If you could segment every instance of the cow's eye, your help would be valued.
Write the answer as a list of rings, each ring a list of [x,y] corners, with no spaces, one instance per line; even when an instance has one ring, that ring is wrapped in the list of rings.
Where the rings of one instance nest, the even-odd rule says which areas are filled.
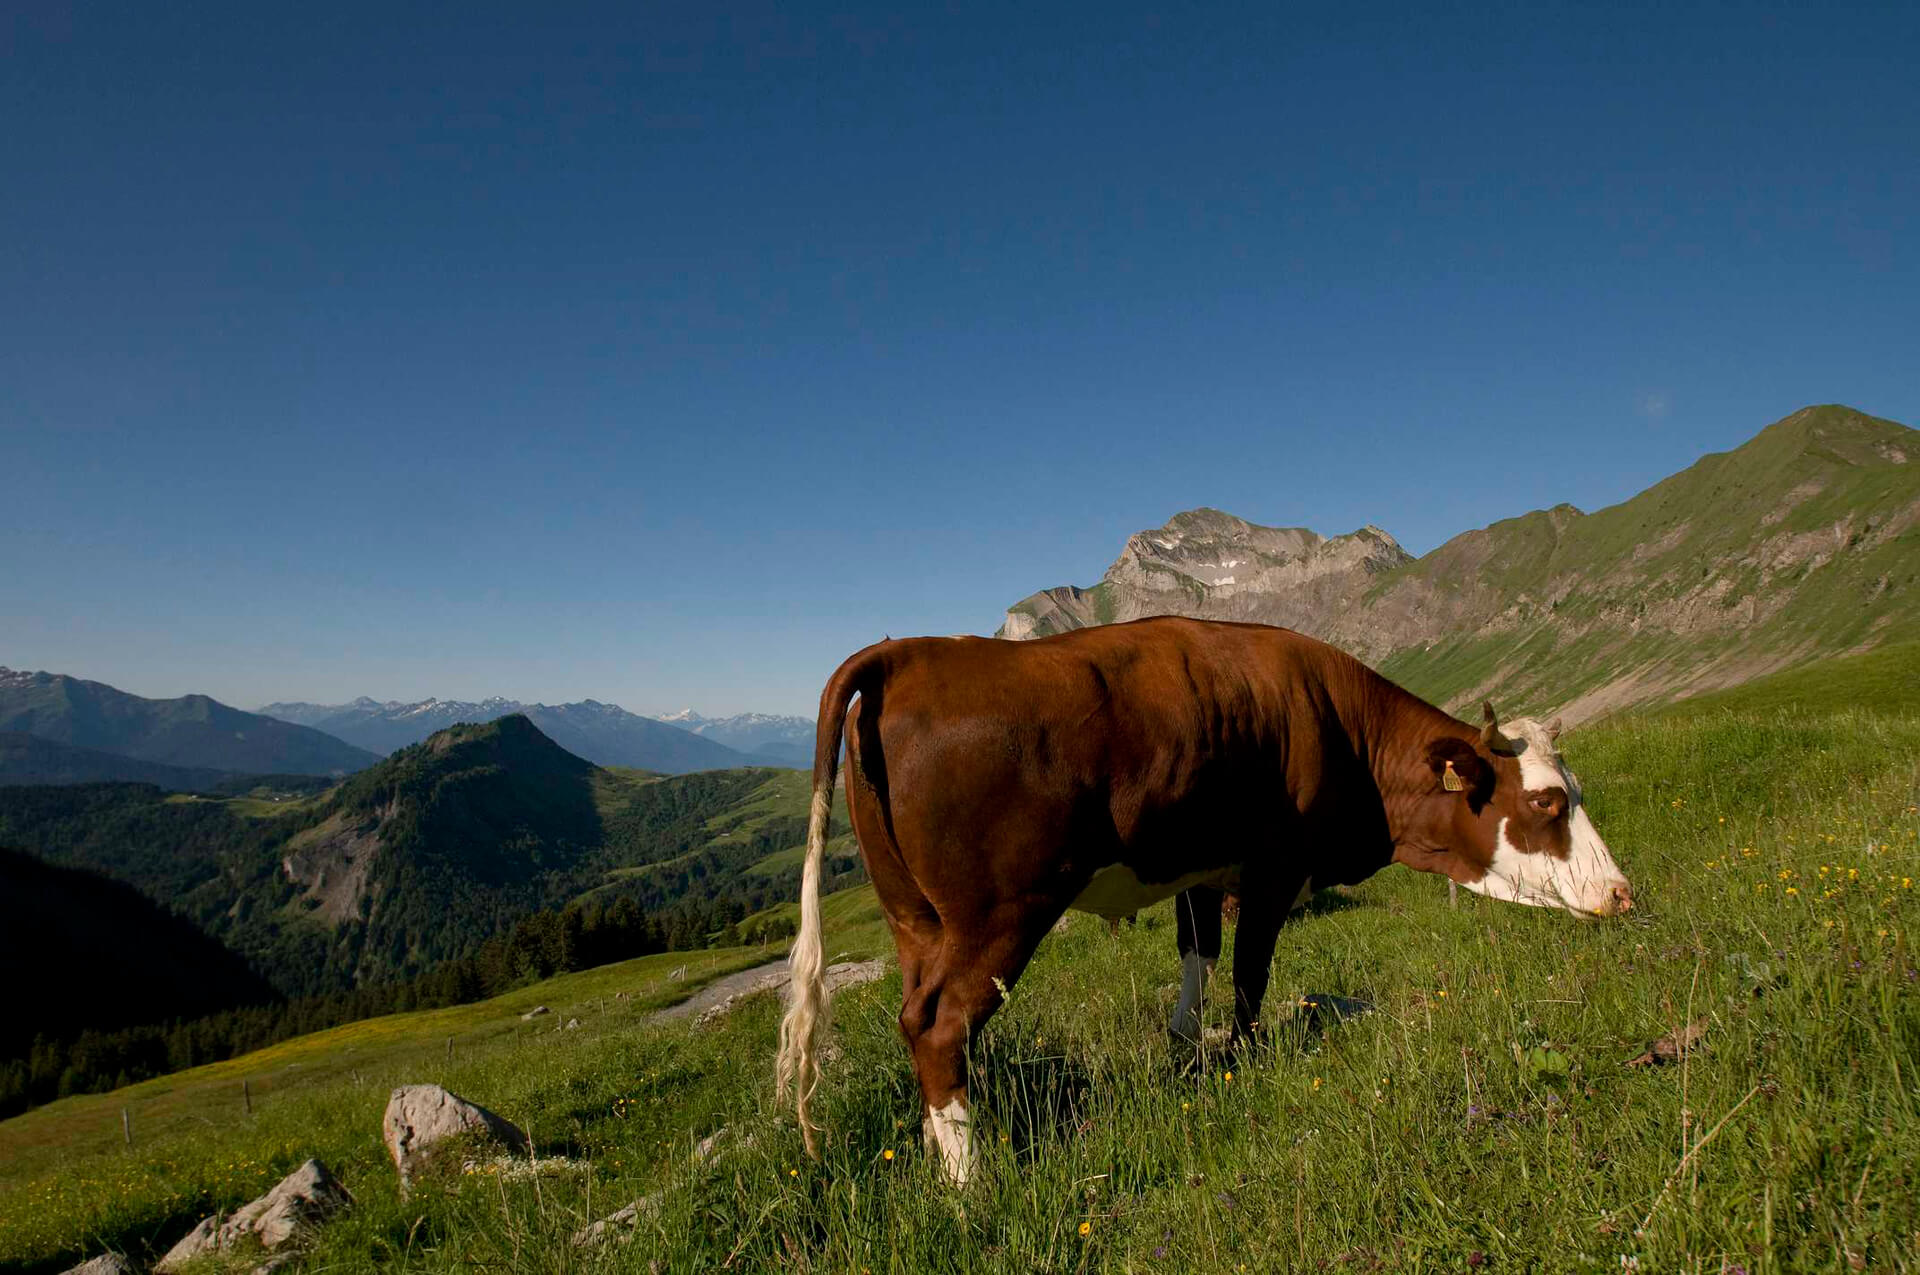
[[[1541,813],[1551,815],[1558,815],[1560,808],[1560,799],[1553,796],[1537,796],[1530,799],[1530,803],[1533,809]]]

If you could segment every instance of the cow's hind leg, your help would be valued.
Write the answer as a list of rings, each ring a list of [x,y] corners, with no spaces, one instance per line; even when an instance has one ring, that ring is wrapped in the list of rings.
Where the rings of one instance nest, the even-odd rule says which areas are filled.
[[[1178,1001],[1169,1024],[1169,1033],[1178,1038],[1196,1042],[1200,1037],[1204,986],[1220,955],[1223,892],[1213,887],[1195,886],[1176,897],[1175,906],[1178,947],[1182,962],[1182,979]]]
[[[921,968],[919,982],[903,1007],[899,1023],[912,1054],[924,1101],[923,1133],[929,1149],[937,1149],[948,1181],[963,1186],[972,1173],[975,1156],[967,1081],[967,1046],[1004,999],[1004,989],[1012,985],[1056,916],[1037,914],[997,916],[991,924],[976,927],[947,925],[939,948]]]

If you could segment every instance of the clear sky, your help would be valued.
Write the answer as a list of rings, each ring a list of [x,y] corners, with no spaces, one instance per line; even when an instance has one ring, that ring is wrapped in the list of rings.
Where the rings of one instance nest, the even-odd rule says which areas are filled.
[[[1041,586],[1095,581],[1129,534],[1198,504],[1334,535],[1372,521],[1421,553],[1461,530],[1564,500],[1599,508],[1814,401],[1920,421],[1920,6],[1166,6],[683,6],[42,4],[9,6],[0,27],[0,664],[67,671],[152,696],[204,691],[230,702],[488,696],[808,713],[837,661],[882,634],[992,632],[1004,607]]]

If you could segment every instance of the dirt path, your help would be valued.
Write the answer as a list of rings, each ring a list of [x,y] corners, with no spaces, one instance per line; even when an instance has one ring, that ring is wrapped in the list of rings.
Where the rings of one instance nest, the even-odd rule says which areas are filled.
[[[788,962],[786,957],[720,978],[693,993],[687,1000],[654,1012],[649,1021],[672,1021],[716,1009],[725,1014],[730,1002],[760,991],[783,989],[789,980]],[[878,979],[885,972],[885,962],[876,959],[862,962],[844,962],[831,965],[824,971],[824,979],[829,995],[849,986],[855,986]]]
[[[702,987],[685,1000],[652,1013],[649,1017],[653,1021],[671,1021],[699,1013],[725,1001],[730,997],[783,986],[788,980],[788,959],[783,957],[770,962],[725,976]]]

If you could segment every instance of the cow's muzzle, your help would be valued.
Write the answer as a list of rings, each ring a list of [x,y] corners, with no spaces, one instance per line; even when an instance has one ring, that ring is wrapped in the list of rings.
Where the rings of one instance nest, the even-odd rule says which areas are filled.
[[[1596,911],[1599,916],[1619,916],[1630,912],[1634,906],[1630,884],[1623,879],[1608,887]]]

